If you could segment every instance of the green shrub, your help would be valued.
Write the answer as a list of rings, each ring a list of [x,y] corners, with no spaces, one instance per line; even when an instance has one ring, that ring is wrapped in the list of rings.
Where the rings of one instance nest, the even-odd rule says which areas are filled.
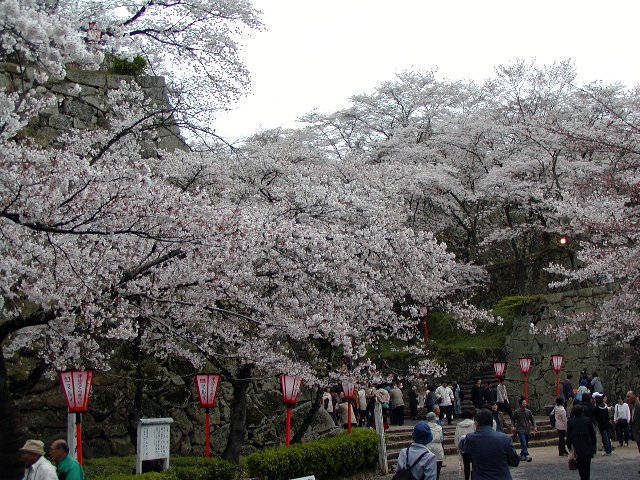
[[[176,457],[171,460],[171,469],[175,471],[178,480],[234,480],[238,475],[238,467],[230,461],[216,458],[207,459],[203,457]]]
[[[83,469],[87,478],[92,480],[97,477],[107,477],[116,474],[129,474],[135,471],[136,456],[125,456],[123,457],[106,457],[85,459],[83,465]]]
[[[306,443],[296,444],[288,448],[282,447],[255,452],[247,458],[247,466],[250,476],[268,480],[286,480],[307,475],[315,475],[317,480],[335,479],[375,469],[378,461],[378,445],[375,431],[368,429],[354,429],[351,436],[346,433],[337,436]]]
[[[133,76],[137,76],[142,74],[146,68],[146,59],[138,55],[131,61],[124,58],[114,57],[109,72],[116,74]]]
[[[86,475],[89,480],[178,480],[175,472],[170,469],[170,470],[163,472],[151,472],[139,475],[131,474],[115,474],[104,476],[91,477],[88,475]]]
[[[87,478],[91,480],[97,479],[102,480],[236,480],[238,473],[238,467],[229,461],[216,458],[207,459],[203,457],[170,457],[170,469],[166,472],[150,472],[140,476],[131,475],[135,468],[135,457],[128,457],[112,457],[98,458],[87,460],[83,466]]]

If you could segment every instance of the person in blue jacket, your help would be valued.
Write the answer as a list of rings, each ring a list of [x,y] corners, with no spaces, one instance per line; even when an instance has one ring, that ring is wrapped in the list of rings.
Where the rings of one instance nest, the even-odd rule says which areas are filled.
[[[460,450],[471,457],[472,467],[471,480],[512,480],[509,468],[518,466],[520,459],[513,445],[511,437],[501,432],[494,431],[492,427],[493,421],[492,413],[487,409],[481,409],[476,414],[474,418],[476,426],[476,431],[461,438],[458,446]]]

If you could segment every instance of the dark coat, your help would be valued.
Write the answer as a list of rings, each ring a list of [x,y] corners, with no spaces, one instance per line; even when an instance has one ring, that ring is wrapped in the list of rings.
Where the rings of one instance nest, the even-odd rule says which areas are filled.
[[[592,458],[596,451],[596,437],[591,418],[584,416],[570,418],[568,421],[567,430],[566,444],[569,449],[573,448],[578,458]]]
[[[511,480],[512,478],[509,470],[509,466],[518,466],[520,459],[514,448],[511,437],[503,433],[494,431],[492,427],[484,426],[475,432],[466,435],[460,442],[459,449],[470,456],[473,464],[472,476],[472,480]]]
[[[630,427],[632,432],[633,438],[636,442],[640,442],[640,401],[636,400],[634,404],[629,405],[630,410],[631,414],[631,418]]]
[[[472,386],[471,395],[471,399],[473,404],[477,407],[481,407],[483,404],[483,394],[482,387],[475,384]]]

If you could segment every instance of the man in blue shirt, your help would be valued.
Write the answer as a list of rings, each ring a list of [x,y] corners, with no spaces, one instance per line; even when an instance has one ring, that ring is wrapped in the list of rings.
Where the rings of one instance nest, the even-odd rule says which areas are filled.
[[[487,409],[481,409],[476,414],[474,419],[476,426],[476,431],[462,437],[458,446],[461,451],[471,457],[472,467],[472,480],[512,480],[508,466],[518,466],[520,460],[513,446],[511,437],[501,432],[494,431],[492,427],[493,421],[492,413]]]

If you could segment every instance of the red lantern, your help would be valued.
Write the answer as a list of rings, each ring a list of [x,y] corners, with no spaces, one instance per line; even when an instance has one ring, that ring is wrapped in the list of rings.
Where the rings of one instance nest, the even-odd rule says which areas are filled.
[[[221,376],[218,374],[197,374],[194,378],[199,401],[201,407],[206,409],[205,414],[205,456],[210,459],[210,414],[209,409],[214,407]]]
[[[524,397],[528,404],[528,376],[530,372],[532,364],[532,359],[528,357],[524,357],[519,359],[520,368],[522,373],[524,377]]]
[[[68,411],[76,413],[76,430],[77,458],[78,462],[82,465],[82,440],[81,413],[87,411],[89,398],[94,374],[93,370],[68,370],[60,373],[60,385],[68,407]]]
[[[301,392],[302,378],[298,376],[281,375],[280,379],[283,401],[287,407],[285,431],[285,447],[290,447],[291,412],[292,407],[297,401]]]
[[[563,360],[563,356],[558,354],[552,355],[551,360],[552,367],[555,372],[555,384],[556,388],[555,390],[557,398],[560,394],[560,387],[559,374],[562,368]]]
[[[506,363],[504,362],[494,362],[493,364],[495,375],[498,379],[504,376],[504,374],[506,367]]]
[[[530,372],[532,364],[532,359],[527,357],[523,357],[525,358],[520,358],[519,361],[521,372],[524,375],[528,375]]]
[[[342,384],[344,400],[345,398],[347,401],[347,407],[348,413],[347,417],[348,421],[347,423],[348,433],[350,435],[352,430],[351,419],[351,411],[352,413],[351,401],[355,396],[355,384],[348,381],[343,381]]]

